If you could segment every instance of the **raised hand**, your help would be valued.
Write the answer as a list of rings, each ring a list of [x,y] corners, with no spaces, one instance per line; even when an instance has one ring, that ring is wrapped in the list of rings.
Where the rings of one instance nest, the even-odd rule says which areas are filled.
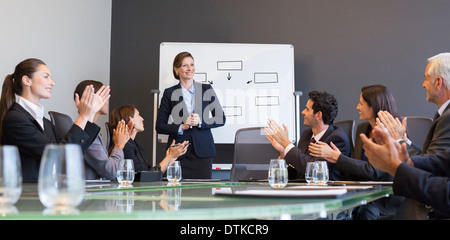
[[[279,152],[281,157],[284,157],[284,152],[285,148],[281,145],[274,139],[273,135],[268,134],[266,131],[267,130],[264,130],[266,134],[266,138],[270,141],[273,147]]]
[[[285,148],[291,143],[289,139],[289,136],[287,127],[283,124],[283,128],[280,127],[274,120],[269,118],[268,121],[268,123],[269,127],[265,127],[264,131],[266,132],[266,135],[272,135],[273,139],[279,143],[283,148]]]
[[[309,146],[310,155],[316,157],[324,158],[325,159],[330,162],[335,163],[336,163],[338,158],[341,153],[341,152],[331,141],[329,146],[326,142],[323,142],[319,141],[316,143],[311,143]]]
[[[128,141],[129,141],[130,137],[130,133],[128,129],[128,126],[126,125],[124,120],[121,120],[118,124],[116,128],[117,129],[113,129],[113,134],[112,138],[114,145],[114,147],[122,148],[122,150]]]
[[[380,111],[377,113],[378,117],[376,120],[378,126],[382,128],[386,128],[391,136],[393,138],[396,140],[401,139],[405,139],[406,141],[406,135],[407,117],[403,118],[402,123],[398,118],[394,118],[389,112],[385,111]]]
[[[109,95],[110,90],[109,86],[103,86],[95,93],[94,86],[90,85],[85,88],[81,97],[81,99],[78,94],[75,94],[75,103],[79,113],[79,116],[75,122],[75,124],[79,125],[83,130],[88,120],[92,122],[95,115],[101,108],[110,98],[110,93]]]

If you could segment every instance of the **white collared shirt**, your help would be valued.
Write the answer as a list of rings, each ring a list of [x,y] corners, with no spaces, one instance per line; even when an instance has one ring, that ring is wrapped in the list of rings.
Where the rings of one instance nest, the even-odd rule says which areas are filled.
[[[313,135],[311,139],[314,138],[316,141],[317,142],[319,141],[328,129],[328,128],[324,130],[323,131],[316,135]],[[294,147],[295,147],[292,143],[290,144],[286,147],[284,151],[284,155],[286,156],[289,151]]]
[[[44,116],[44,107],[40,104],[37,105],[20,96],[16,95],[17,101],[17,103],[23,107],[26,111],[30,113],[35,120],[39,123],[43,130],[44,128],[43,118]]]
[[[317,142],[320,140],[328,128],[324,130],[323,131],[316,135],[313,135],[312,138],[314,138],[316,141]]]
[[[450,99],[446,101],[438,110],[439,116],[441,116],[448,105],[449,103],[450,105]]]
[[[195,97],[194,99],[195,93],[194,82],[191,87],[189,89],[183,88],[185,87],[181,84],[180,83],[181,87],[183,96],[183,101],[185,102],[187,109],[189,115],[193,113],[194,111]],[[182,125],[180,125],[178,129],[178,134],[181,135],[183,134]]]
[[[194,109],[194,97],[195,91],[194,84],[192,84],[192,86],[188,89],[184,88],[182,84],[181,87],[183,95],[183,98],[187,108],[187,110],[189,114],[193,113]]]

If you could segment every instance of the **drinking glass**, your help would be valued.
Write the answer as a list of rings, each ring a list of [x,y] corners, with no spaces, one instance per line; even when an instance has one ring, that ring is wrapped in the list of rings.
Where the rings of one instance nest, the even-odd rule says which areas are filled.
[[[314,183],[313,178],[313,174],[314,166],[315,162],[308,162],[306,163],[305,180],[306,180],[308,184],[312,184]]]
[[[272,159],[270,162],[268,175],[268,179],[269,183],[272,188],[282,188],[286,186],[288,181],[288,172],[286,164],[284,159]]]
[[[179,182],[182,178],[182,173],[181,166],[179,161],[175,161],[167,167],[167,180],[171,182]]]
[[[73,209],[79,205],[82,201],[85,193],[85,181],[84,174],[83,155],[80,146],[76,144],[48,144],[45,148],[42,157],[39,171],[38,184],[38,190],[39,198],[43,205],[51,209]]]
[[[117,179],[121,186],[130,186],[134,180],[135,176],[134,164],[132,159],[124,159],[120,161],[117,173]]]
[[[18,200],[21,194],[22,190],[22,175],[20,157],[17,147],[13,146],[6,145],[4,146],[0,146],[0,206],[11,206],[15,204]]]
[[[326,185],[329,179],[329,172],[327,166],[327,162],[325,161],[316,161],[314,165],[313,176],[314,183],[318,184],[319,185]]]

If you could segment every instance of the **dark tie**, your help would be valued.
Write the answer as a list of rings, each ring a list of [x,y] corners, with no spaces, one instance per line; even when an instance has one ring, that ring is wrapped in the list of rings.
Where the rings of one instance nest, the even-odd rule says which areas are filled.
[[[312,143],[316,143],[316,141],[314,137],[313,137],[310,139],[310,143],[309,143],[305,153],[307,155],[309,155],[310,151],[309,150],[309,145]]]
[[[440,116],[439,112],[436,112],[434,116],[433,117],[433,121],[434,121]]]

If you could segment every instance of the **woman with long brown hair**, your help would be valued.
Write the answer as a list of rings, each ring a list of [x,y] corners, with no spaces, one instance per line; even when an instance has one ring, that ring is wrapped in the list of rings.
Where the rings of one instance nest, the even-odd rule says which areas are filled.
[[[74,124],[64,138],[57,136],[50,121],[44,117],[44,107],[39,103],[40,99],[47,99],[51,97],[52,88],[55,84],[52,79],[50,70],[42,60],[31,58],[19,63],[12,74],[8,74],[5,78],[2,88],[2,93],[0,101],[0,123],[1,145],[14,145],[18,147],[21,159],[23,181],[29,180],[34,181],[38,178],[40,161],[46,144],[51,143],[75,143],[80,144],[84,152],[101,129],[90,121],[109,98],[109,87],[104,87],[95,94],[92,86],[87,86],[82,96],[76,95],[75,100],[79,115]]]

